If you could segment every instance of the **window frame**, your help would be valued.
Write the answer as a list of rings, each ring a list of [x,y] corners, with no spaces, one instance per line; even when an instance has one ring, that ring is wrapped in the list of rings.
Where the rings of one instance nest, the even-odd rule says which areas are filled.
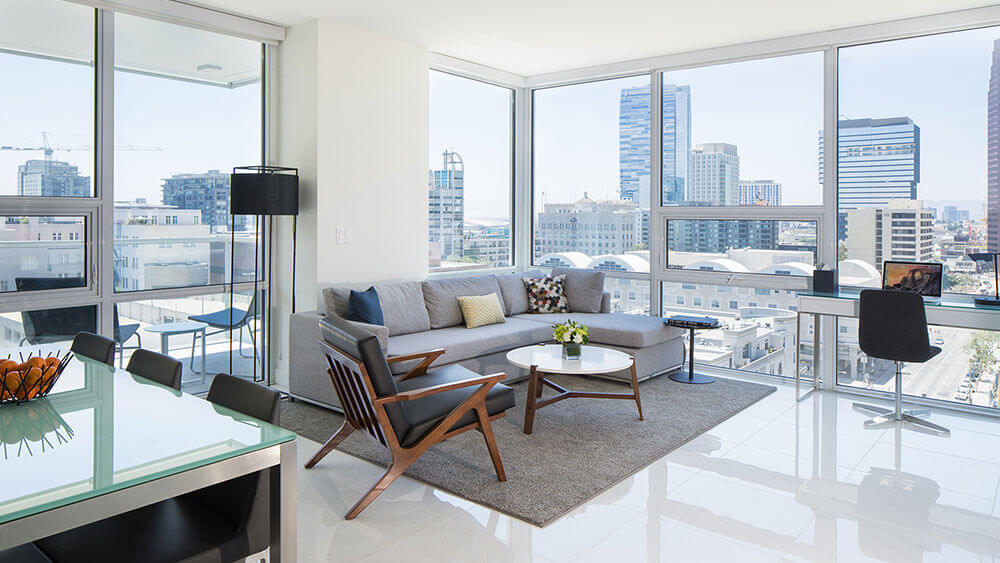
[[[650,74],[651,94],[651,123],[662,123],[662,72],[813,52],[823,52],[823,130],[825,138],[838,138],[838,54],[840,48],[1000,25],[1000,6],[989,6],[786,37],[770,39],[530,76],[525,81],[526,96],[529,100],[526,121],[528,149],[525,154],[527,170],[521,174],[522,184],[519,188],[529,206],[522,210],[530,230],[525,244],[532,245],[534,233],[530,229],[534,215],[530,143],[533,127],[530,109],[530,98],[534,90],[644,74]],[[659,315],[661,310],[661,282],[704,283],[719,285],[720,273],[678,270],[666,270],[663,252],[666,243],[665,218],[729,219],[734,217],[724,208],[713,208],[701,216],[681,215],[692,210],[666,210],[656,201],[651,203],[650,238],[650,266],[653,271],[646,277],[650,284],[650,315]],[[822,178],[821,205],[767,209],[774,216],[789,220],[817,220],[817,264],[837,264],[837,174],[838,164],[837,143],[824,143],[823,160],[827,168]],[[812,278],[771,275],[765,280],[753,275],[739,274],[721,285],[760,287],[808,292],[812,287]],[[661,134],[651,135],[651,185],[662,185],[662,127],[658,127]],[[824,347],[817,368],[818,373],[835,372],[837,345]],[[818,327],[822,341],[835,343],[836,329],[834,319],[822,318]],[[822,388],[839,390],[835,377],[823,379]]]
[[[509,190],[510,246],[510,265],[501,267],[458,269],[439,269],[428,267],[428,278],[443,278],[467,275],[471,272],[513,272],[524,262],[519,259],[518,241],[521,230],[518,223],[519,196],[519,179],[518,172],[523,166],[520,156],[519,139],[521,129],[519,117],[522,111],[524,78],[508,73],[459,59],[432,53],[431,62],[428,67],[428,72],[438,72],[492,86],[503,88],[511,92],[510,111],[510,144],[509,149],[510,167]]]
[[[234,283],[230,280],[224,283],[163,289],[132,290],[116,292],[114,286],[114,188],[113,184],[114,156],[114,76],[115,72],[114,27],[115,10],[94,7],[93,96],[93,197],[48,197],[0,195],[0,216],[34,215],[51,216],[84,216],[86,223],[85,258],[84,263],[87,279],[86,287],[8,293],[0,295],[0,313],[94,305],[97,309],[98,333],[108,336],[113,334],[115,305],[119,303],[210,295],[259,291],[264,295],[271,290],[267,270],[261,267],[270,251],[271,219],[264,216],[257,234],[260,251],[256,281]],[[272,43],[283,38],[283,28],[197,8],[198,13],[225,15],[227,30],[199,24],[183,17],[178,22],[162,13],[141,13],[140,17],[259,42],[261,57],[261,90],[258,114],[261,118],[260,161],[267,162],[274,149],[274,82],[276,78]],[[269,382],[274,369],[265,336],[260,343],[263,357],[269,359],[265,374]],[[272,329],[269,315],[262,315],[262,330],[265,335]],[[244,23],[250,24],[243,33],[234,28]]]

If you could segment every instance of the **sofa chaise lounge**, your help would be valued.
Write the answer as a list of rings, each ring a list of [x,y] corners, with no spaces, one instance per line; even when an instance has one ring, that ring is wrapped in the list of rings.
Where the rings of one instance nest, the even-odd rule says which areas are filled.
[[[588,326],[591,344],[617,349],[633,355],[638,378],[644,380],[679,368],[684,362],[683,330],[665,326],[660,318],[610,312],[610,295],[603,291],[603,277],[598,285],[600,307],[574,311],[574,300],[570,299],[570,313],[528,313],[528,295],[521,277],[543,275],[537,272],[443,278],[424,281],[375,283],[383,313],[384,325],[353,324],[375,334],[389,358],[442,349],[446,352],[433,360],[432,366],[459,365],[481,374],[505,372],[507,384],[526,378],[527,371],[507,363],[505,354],[514,348],[553,341],[552,325],[571,318]],[[371,284],[354,284],[350,286],[324,288],[323,293],[326,310],[294,313],[290,320],[289,392],[293,397],[341,410],[327,371],[328,367],[319,342],[322,338],[319,323],[326,314],[346,318],[350,289],[366,289]],[[506,322],[469,329],[465,326],[457,297],[492,293],[497,293],[505,310]],[[552,272],[567,274],[567,288],[576,276],[593,276],[593,271],[566,270]],[[402,374],[412,368],[412,362],[393,363],[393,373]],[[610,378],[631,382],[628,370],[606,375]]]

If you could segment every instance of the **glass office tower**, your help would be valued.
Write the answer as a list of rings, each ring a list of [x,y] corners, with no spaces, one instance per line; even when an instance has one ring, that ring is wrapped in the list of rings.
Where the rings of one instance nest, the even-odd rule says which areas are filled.
[[[648,197],[650,166],[650,86],[621,89],[619,124],[620,158],[620,198],[636,201],[642,209],[648,207]],[[663,203],[679,203],[685,200],[685,181],[688,165],[688,152],[691,148],[690,109],[690,86],[668,84],[663,86],[662,131]]]
[[[838,235],[841,240],[845,239],[847,211],[851,209],[874,208],[885,208],[892,199],[917,199],[916,188],[920,178],[920,130],[910,117],[841,119],[838,126]],[[823,182],[823,132],[819,131],[819,180]]]

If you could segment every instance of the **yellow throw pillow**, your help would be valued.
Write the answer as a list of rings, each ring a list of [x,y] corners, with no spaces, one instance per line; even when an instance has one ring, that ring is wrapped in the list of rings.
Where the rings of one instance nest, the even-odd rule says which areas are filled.
[[[496,293],[479,296],[457,296],[467,328],[475,328],[481,326],[506,322],[503,305],[502,305]]]

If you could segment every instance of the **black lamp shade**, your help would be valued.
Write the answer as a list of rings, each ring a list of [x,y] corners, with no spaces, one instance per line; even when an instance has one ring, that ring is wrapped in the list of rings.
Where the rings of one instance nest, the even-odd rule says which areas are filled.
[[[297,215],[299,206],[298,201],[298,175],[266,172],[238,173],[234,172],[231,177],[231,213],[235,215]]]

